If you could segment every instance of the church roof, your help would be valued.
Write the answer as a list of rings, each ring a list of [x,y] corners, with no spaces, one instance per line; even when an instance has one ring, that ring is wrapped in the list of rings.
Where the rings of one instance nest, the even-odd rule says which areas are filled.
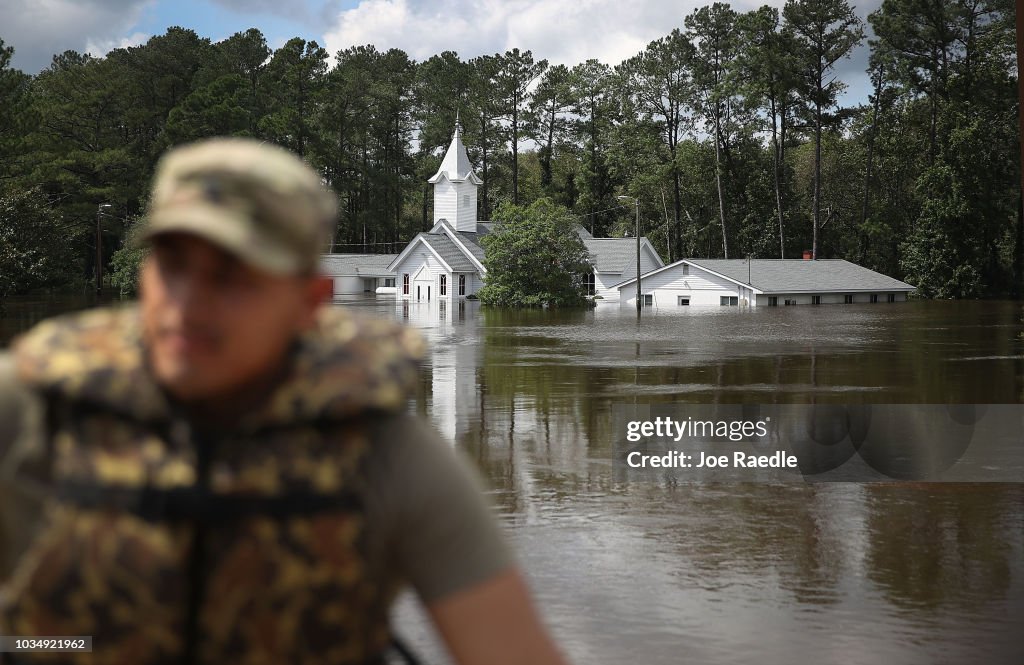
[[[450,181],[458,182],[467,180],[477,185],[481,185],[482,181],[474,173],[464,145],[461,139],[461,129],[457,122],[451,143],[436,174],[427,181],[431,183],[437,183],[443,176]]]
[[[749,284],[756,292],[767,293],[882,291],[911,291],[914,286],[856,264],[840,259],[803,260],[799,259],[751,259],[749,265],[745,259],[683,259],[672,264],[644,274],[645,279],[658,272],[670,270],[682,264],[689,264],[719,275],[735,283],[745,286]],[[616,285],[620,287],[636,282],[633,278]]]
[[[420,233],[423,239],[454,272],[476,272],[477,269],[463,251],[450,237],[442,233]]]
[[[635,238],[593,238],[588,234],[582,239],[590,254],[595,270],[602,273],[623,273],[627,267],[635,265],[637,255]],[[644,244],[650,244],[645,237],[640,238]]]
[[[394,274],[387,269],[390,264],[399,255],[395,254],[365,254],[342,253],[338,254],[321,254],[320,268],[324,274],[334,276],[354,276],[373,277],[390,276]]]

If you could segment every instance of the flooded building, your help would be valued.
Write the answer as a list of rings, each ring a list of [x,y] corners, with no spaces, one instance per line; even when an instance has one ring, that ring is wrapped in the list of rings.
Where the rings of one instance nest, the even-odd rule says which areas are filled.
[[[434,186],[433,227],[428,231],[417,234],[387,268],[395,275],[397,296],[414,301],[429,301],[437,298],[455,300],[476,294],[483,285],[487,271],[484,263],[485,251],[481,241],[494,228],[494,223],[477,219],[477,188],[484,183],[474,172],[461,137],[461,128],[456,124],[452,141],[436,174],[427,181]],[[618,300],[619,292],[613,285],[636,274],[636,238],[594,238],[579,224],[577,231],[589,251],[594,270],[587,280],[589,294],[611,301]],[[647,238],[641,238],[641,272],[664,266],[663,262]]]
[[[693,306],[767,306],[903,302],[916,287],[843,259],[684,259],[643,274],[641,278],[641,294],[644,306],[671,308]],[[617,283],[621,303],[636,304],[636,277]]]
[[[395,258],[397,254],[325,254],[321,256],[320,266],[322,274],[332,279],[334,296],[367,293],[394,293],[395,281],[394,273],[388,270],[388,266]]]

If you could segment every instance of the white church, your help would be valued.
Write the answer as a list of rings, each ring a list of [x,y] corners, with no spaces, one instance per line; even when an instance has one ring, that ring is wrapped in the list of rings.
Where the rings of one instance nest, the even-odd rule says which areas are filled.
[[[387,267],[387,271],[394,275],[396,297],[413,301],[456,300],[475,294],[483,285],[487,273],[481,240],[493,227],[494,223],[477,219],[477,189],[483,182],[474,172],[461,137],[461,130],[457,122],[451,143],[436,174],[427,181],[434,185],[434,225],[429,231],[419,233]],[[589,294],[618,302],[619,292],[615,285],[636,276],[636,244],[633,238],[593,238],[581,224],[578,232],[588,249],[594,269],[593,278],[588,278]],[[663,267],[663,261],[647,239],[641,238],[641,273]]]

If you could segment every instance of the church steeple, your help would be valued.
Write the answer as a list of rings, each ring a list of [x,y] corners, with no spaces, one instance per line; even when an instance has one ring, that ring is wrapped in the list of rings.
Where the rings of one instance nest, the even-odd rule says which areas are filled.
[[[428,182],[434,185],[434,222],[445,219],[454,225],[458,231],[476,232],[476,219],[477,187],[483,183],[474,172],[461,137],[461,128],[457,112],[455,127],[452,140],[437,172]]]

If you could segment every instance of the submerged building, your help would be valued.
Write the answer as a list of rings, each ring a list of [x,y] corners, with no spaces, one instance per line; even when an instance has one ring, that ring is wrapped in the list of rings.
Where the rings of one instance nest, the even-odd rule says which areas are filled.
[[[641,294],[643,305],[663,308],[695,306],[767,306],[903,302],[916,287],[842,259],[684,259],[643,274],[641,278]],[[615,284],[622,303],[636,304],[636,277]]]

